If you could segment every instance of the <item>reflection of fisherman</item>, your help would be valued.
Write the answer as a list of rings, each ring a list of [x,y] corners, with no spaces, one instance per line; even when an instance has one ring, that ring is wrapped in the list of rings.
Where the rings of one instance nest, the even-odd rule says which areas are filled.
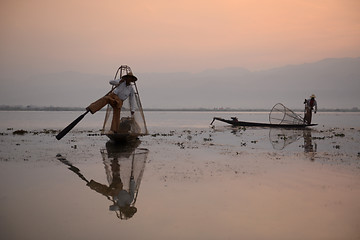
[[[130,218],[137,212],[137,208],[132,205],[134,201],[135,197],[136,185],[135,180],[133,175],[134,173],[133,169],[134,159],[134,152],[136,147],[141,143],[137,140],[127,145],[123,145],[114,143],[110,141],[106,143],[106,152],[102,152],[104,163],[106,167],[106,171],[108,178],[109,186],[97,182],[92,180],[87,184],[90,188],[112,200],[114,204],[109,207],[110,211],[120,212],[124,217],[126,219]],[[120,162],[131,160],[132,164],[130,171],[130,177],[128,189],[124,189],[124,185],[120,175]],[[133,159],[129,158],[133,156]]]
[[[87,183],[86,185],[97,192],[105,196],[113,203],[109,208],[110,211],[115,211],[118,217],[122,219],[129,219],[137,212],[137,208],[134,206],[136,201],[139,186],[145,166],[148,149],[139,149],[139,152],[135,153],[135,151],[141,142],[140,140],[136,140],[126,145],[120,145],[109,141],[106,144],[106,151],[101,151],[103,158],[108,181],[109,184],[103,184],[93,180],[88,181],[85,176],[80,173],[80,169],[74,166],[60,154],[57,155],[57,159],[69,167],[69,169],[76,174]]]
[[[304,147],[304,152],[308,154],[306,155],[309,156],[310,160],[313,161],[314,161],[317,150],[317,144],[312,142],[312,134],[310,129],[305,129],[304,131],[303,129]]]
[[[124,101],[129,97],[130,101],[131,114],[133,115],[135,111],[135,93],[131,83],[137,81],[137,78],[130,72],[121,78],[121,80],[117,79],[118,80],[110,80],[110,84],[116,87],[112,92],[96,101],[86,108],[88,110],[93,114],[98,111],[106,105],[109,104],[113,107],[113,117],[111,126],[110,130],[114,132],[114,133],[118,132],[119,125],[120,119],[120,112]]]
[[[123,189],[123,184],[121,181],[120,176],[113,176],[113,182],[108,186],[99,183],[93,180],[90,181],[87,185],[92,189],[99,193],[100,193],[109,198],[112,198],[115,203],[108,208],[112,211],[119,211],[124,214],[126,218],[131,218],[137,211],[136,207],[132,206],[131,205],[134,199],[135,193],[135,183],[134,178],[135,177],[131,176],[130,181],[130,187],[129,192]],[[112,165],[118,165],[118,163],[112,163]]]
[[[317,147],[316,142],[314,145],[312,142],[312,137],[311,130],[309,129],[305,129],[304,131],[303,129],[304,146],[304,151],[307,152],[315,152],[317,151]]]
[[[311,99],[305,99],[304,103],[305,105],[305,110],[304,123],[307,124],[311,124],[312,116],[312,110],[314,110],[315,115],[317,111],[317,101],[315,100],[315,96],[313,93],[310,98]]]

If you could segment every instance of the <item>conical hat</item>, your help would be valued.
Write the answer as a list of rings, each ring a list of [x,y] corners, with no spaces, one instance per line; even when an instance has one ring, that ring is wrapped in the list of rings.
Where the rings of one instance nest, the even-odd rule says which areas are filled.
[[[136,77],[131,73],[133,72],[130,72],[126,75],[122,76],[122,79],[127,80],[129,80],[133,82],[137,81],[137,77]]]

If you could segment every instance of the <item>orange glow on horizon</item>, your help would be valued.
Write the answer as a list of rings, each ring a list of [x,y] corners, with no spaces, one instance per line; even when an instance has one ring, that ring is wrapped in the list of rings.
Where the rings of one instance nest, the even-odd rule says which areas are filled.
[[[355,0],[335,0],[313,1],[307,0],[287,1],[283,0],[241,1],[166,1],[162,0],[148,1],[56,1],[30,0],[28,1],[1,1],[0,6],[1,21],[0,26],[2,37],[0,48],[1,54],[0,69],[10,69],[29,67],[29,61],[36,72],[46,67],[50,70],[63,69],[77,69],[81,71],[97,68],[104,72],[111,72],[115,63],[125,61],[129,64],[136,64],[140,71],[178,71],[184,69],[195,71],[217,67],[245,67],[251,69],[260,69],[289,64],[308,62],[330,57],[360,57],[360,2]]]

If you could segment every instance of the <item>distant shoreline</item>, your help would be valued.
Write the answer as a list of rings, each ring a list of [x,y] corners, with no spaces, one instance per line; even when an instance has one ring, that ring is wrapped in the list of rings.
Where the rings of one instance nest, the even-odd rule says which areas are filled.
[[[215,112],[268,112],[272,109],[246,109],[224,108],[145,108],[144,111],[163,111],[167,112],[176,111],[199,112],[210,112],[208,111]],[[0,105],[0,111],[84,111],[86,108],[76,107],[59,107],[49,106],[45,107],[29,106],[14,106]],[[319,112],[360,112],[360,109],[356,108],[348,109],[328,109],[326,108],[318,109]],[[298,112],[302,112],[304,109],[293,109],[293,111]],[[103,111],[106,109],[104,107]]]

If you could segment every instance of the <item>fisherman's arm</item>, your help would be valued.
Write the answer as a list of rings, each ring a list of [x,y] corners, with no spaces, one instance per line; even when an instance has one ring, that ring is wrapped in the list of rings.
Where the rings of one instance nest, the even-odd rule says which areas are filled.
[[[131,91],[129,98],[131,113],[132,116],[135,112],[135,95],[134,91]]]
[[[122,80],[116,79],[114,80],[110,80],[109,82],[110,84],[115,86],[119,85],[126,80],[120,79]]]

